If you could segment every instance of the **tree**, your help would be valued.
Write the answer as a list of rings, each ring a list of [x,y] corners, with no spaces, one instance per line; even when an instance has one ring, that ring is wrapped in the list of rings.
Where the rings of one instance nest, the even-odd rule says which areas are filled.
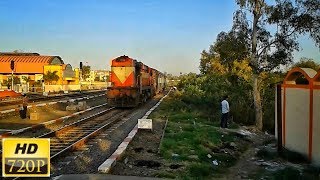
[[[8,87],[8,88],[11,87],[12,83],[12,78],[11,77],[9,78],[8,79],[3,81],[2,85],[4,85]],[[22,83],[20,81],[20,78],[16,76],[14,76],[13,79],[13,83],[14,85]]]
[[[248,59],[250,47],[248,39],[248,34],[249,28],[248,24],[245,20],[245,14],[238,10],[233,17],[233,24],[232,29],[228,32],[223,31],[219,33],[214,44],[209,47],[209,51],[202,51],[201,55],[200,64],[200,72],[203,74],[219,72],[221,73],[225,71],[231,71],[234,61],[240,61]],[[220,66],[223,65],[224,67]]]
[[[22,50],[15,50],[11,52],[15,53],[24,53],[24,51]]]
[[[52,71],[47,71],[43,76],[44,82],[49,84],[49,85],[53,82],[54,82],[58,81],[60,77],[57,75],[57,72],[59,71],[50,72]]]
[[[83,66],[82,69],[82,77],[84,80],[90,77],[90,73],[91,67],[87,65],[85,66]]]
[[[292,67],[292,68],[297,67],[305,68],[309,68],[313,69],[317,71],[320,69],[320,64],[315,62],[314,60],[309,58],[303,57],[302,57],[299,62],[294,63]]]
[[[248,39],[249,35],[248,36],[249,27],[248,23],[245,20],[245,15],[242,11],[237,11],[234,16],[233,19],[233,25],[231,30],[227,33],[222,31],[222,32],[218,34],[216,42],[213,47],[214,52],[218,53],[222,63],[227,65],[230,67],[235,60],[242,61],[240,60],[246,59],[249,55],[249,50],[250,48]]]
[[[250,44],[249,59],[250,63],[249,64],[253,70],[252,77],[253,96],[254,102],[256,126],[261,130],[263,127],[263,121],[262,104],[260,88],[261,79],[260,78],[261,73],[270,71],[281,65],[285,65],[292,61],[292,54],[295,50],[299,50],[299,45],[296,38],[301,34],[308,35],[315,41],[316,45],[320,47],[320,33],[319,29],[320,25],[320,4],[318,0],[295,0],[295,3],[288,0],[276,0],[276,5],[269,5],[263,0],[235,0],[240,7],[239,14],[246,14],[246,16],[239,16],[241,19],[240,23],[247,22],[251,22],[251,28],[247,29],[247,37]],[[277,27],[277,31],[273,32],[267,29],[268,25]],[[247,15],[251,17],[252,21],[247,20]],[[245,13],[249,11],[249,15]]]
[[[220,73],[224,73],[226,70],[224,66],[222,66],[222,65],[219,54],[218,54],[214,51],[214,47],[215,46],[211,45],[208,52],[204,50],[202,51],[200,61],[200,65],[199,67],[201,74],[209,74]]]
[[[31,79],[30,78],[30,77],[23,76],[22,79],[27,83],[29,83]]]
[[[29,77],[25,76],[22,76],[22,79],[25,81],[26,85],[26,90],[29,91],[29,83],[31,80],[32,79],[28,76]]]
[[[21,82],[20,83],[20,78],[16,76],[14,76],[13,79],[13,84],[15,85],[16,84],[20,84]],[[11,77],[7,79],[9,80],[6,82],[10,83],[11,86],[12,78]]]

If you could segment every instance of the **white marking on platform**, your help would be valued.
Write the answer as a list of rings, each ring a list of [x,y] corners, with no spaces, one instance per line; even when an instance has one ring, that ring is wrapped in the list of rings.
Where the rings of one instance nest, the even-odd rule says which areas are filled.
[[[72,115],[78,115],[84,112],[79,111],[81,112],[77,112]]]
[[[7,110],[1,111],[1,113],[5,113],[14,112],[16,110],[14,109],[11,109]]]
[[[111,168],[115,165],[116,161],[126,149],[131,141],[138,131],[138,124],[135,125],[135,126],[123,141],[118,147],[116,151],[103,163],[98,167],[98,171],[103,173],[107,173],[110,172]],[[147,113],[151,114],[150,113],[158,106],[156,105],[151,108],[153,110],[149,110],[143,117],[142,119],[147,119],[148,117]],[[163,97],[162,97],[160,101],[161,102],[167,95]],[[159,104],[161,103],[156,103]],[[128,141],[129,139],[129,143]],[[170,94],[170,91],[169,92]]]

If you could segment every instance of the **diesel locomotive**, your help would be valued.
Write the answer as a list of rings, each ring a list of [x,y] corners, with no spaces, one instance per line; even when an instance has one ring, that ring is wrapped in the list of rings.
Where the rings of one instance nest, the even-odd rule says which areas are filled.
[[[107,88],[107,94],[106,92],[107,100],[108,104],[115,107],[134,107],[141,103],[143,103],[158,93],[164,90],[166,85],[166,79],[165,75],[157,70],[150,67],[138,61],[127,56],[121,56],[111,60],[111,65],[110,78],[111,86]]]

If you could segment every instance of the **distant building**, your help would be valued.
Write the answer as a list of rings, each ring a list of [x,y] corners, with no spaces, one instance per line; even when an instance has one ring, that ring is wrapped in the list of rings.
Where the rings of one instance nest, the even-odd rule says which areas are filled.
[[[106,70],[96,70],[95,80],[104,81],[108,81],[109,80],[109,76],[110,72]]]
[[[44,56],[37,53],[14,53],[0,52],[0,81],[2,89],[11,86],[10,80],[12,71],[10,67],[10,64],[13,59],[14,63],[14,68],[13,72],[14,76],[14,79],[18,79],[15,84],[14,89],[20,91],[28,91],[30,87],[41,86],[43,79],[43,75],[48,71],[58,71],[55,73],[59,76],[59,80],[55,84],[74,84],[78,83],[79,71],[73,70],[70,64],[65,64],[61,57],[57,56]]]
[[[72,85],[79,84],[79,69],[77,68],[74,70],[73,70],[71,65],[69,64],[56,64],[54,65],[44,65],[43,70],[44,73],[42,74],[46,74],[49,72],[56,72],[56,76],[57,74],[59,77],[58,81],[53,82],[57,85]],[[50,83],[45,83],[48,84]]]
[[[105,70],[92,70],[91,69],[89,78],[86,79],[86,81],[94,82],[95,81],[107,82],[109,78],[109,71]]]

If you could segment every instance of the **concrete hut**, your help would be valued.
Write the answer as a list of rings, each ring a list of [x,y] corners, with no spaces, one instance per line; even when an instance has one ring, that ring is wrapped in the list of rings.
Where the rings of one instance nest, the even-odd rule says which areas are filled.
[[[318,73],[314,70],[309,68],[294,68],[288,72],[281,87],[281,96],[282,105],[281,109],[282,115],[282,133],[280,136],[276,133],[277,137],[282,138],[282,146],[289,150],[297,152],[307,157],[313,164],[320,165],[320,113],[319,109],[320,105],[320,70]],[[277,131],[277,122],[275,126]]]
[[[320,165],[320,108],[320,71],[318,71],[318,72],[314,78],[313,79],[313,88],[312,86],[313,92],[313,110],[312,129],[312,146],[311,157],[314,162],[315,163],[319,165]]]

